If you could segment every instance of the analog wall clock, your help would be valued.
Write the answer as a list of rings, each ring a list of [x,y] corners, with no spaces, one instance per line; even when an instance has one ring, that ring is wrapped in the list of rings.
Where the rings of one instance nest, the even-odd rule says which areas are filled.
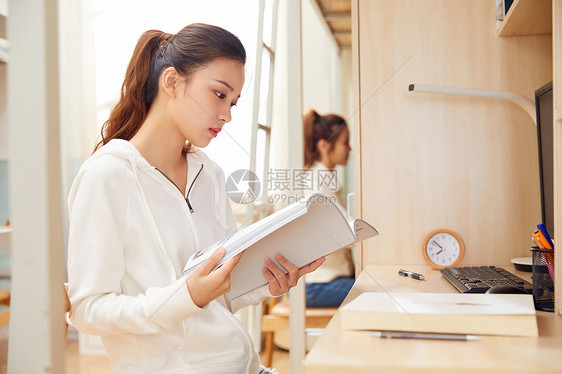
[[[464,255],[465,249],[462,239],[458,234],[450,230],[444,229],[439,229],[432,232],[425,238],[422,249],[422,253],[427,263],[436,269],[440,269],[451,266],[457,266],[461,261]]]

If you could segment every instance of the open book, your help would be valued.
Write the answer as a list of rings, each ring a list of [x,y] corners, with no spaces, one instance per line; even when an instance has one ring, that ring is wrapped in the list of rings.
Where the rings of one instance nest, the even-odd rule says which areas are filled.
[[[316,193],[309,196],[276,212],[265,218],[198,252],[191,257],[184,268],[184,274],[189,274],[212,255],[218,247],[223,246],[226,250],[225,256],[217,266],[241,252],[246,251],[231,274],[231,289],[228,296],[234,298],[268,283],[262,272],[265,258],[269,257],[283,270],[282,266],[275,259],[275,254],[280,253],[297,266],[301,267],[350,244],[378,235],[376,229],[360,218],[348,222],[344,215],[328,196]]]

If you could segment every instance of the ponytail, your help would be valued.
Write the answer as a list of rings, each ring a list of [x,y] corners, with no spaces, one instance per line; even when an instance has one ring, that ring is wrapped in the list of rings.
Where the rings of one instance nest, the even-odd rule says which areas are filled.
[[[101,141],[95,146],[94,151],[116,138],[129,140],[135,135],[142,125],[154,100],[158,94],[159,80],[163,71],[169,67],[173,67],[182,75],[188,79],[198,69],[202,68],[215,59],[222,58],[237,60],[245,64],[246,58],[245,50],[239,39],[231,33],[217,26],[202,24],[192,24],[185,27],[176,34],[168,34],[158,30],[149,30],[142,34],[138,41],[128,66],[122,86],[120,98],[112,110],[108,119],[101,128]],[[188,144],[185,150],[189,148]]]
[[[126,71],[125,78],[121,88],[121,92],[120,99],[112,110],[108,119],[101,128],[101,140],[94,149],[94,151],[111,140],[115,138],[130,140],[136,133],[144,121],[148,112],[149,104],[146,99],[145,90],[147,83],[151,65],[151,57],[161,48],[162,42],[170,39],[172,35],[156,30],[149,30],[142,34],[138,41]]]
[[[315,162],[320,160],[320,154],[318,151],[318,142],[321,140],[325,140],[333,147],[340,133],[347,125],[346,121],[340,116],[333,114],[319,115],[315,110],[309,110],[303,117],[303,132],[304,154],[304,164],[305,168],[311,168]]]
[[[314,110],[310,110],[304,115],[303,119],[304,137],[304,164],[306,168],[310,168],[316,160],[316,143],[314,137],[314,126],[319,117],[318,113]]]

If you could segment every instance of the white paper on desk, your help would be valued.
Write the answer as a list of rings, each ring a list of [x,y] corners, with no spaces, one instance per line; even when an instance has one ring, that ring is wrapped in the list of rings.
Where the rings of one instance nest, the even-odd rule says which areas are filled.
[[[482,315],[535,315],[535,310],[532,295],[516,294],[473,294],[429,293],[396,293],[374,292],[365,292],[344,306],[343,310],[367,312],[422,314],[459,314]]]

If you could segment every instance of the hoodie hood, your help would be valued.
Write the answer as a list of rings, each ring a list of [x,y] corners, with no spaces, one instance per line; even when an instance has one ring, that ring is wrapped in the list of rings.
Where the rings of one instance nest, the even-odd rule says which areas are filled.
[[[223,229],[228,230],[227,218],[220,207],[220,197],[222,192],[220,186],[217,175],[217,168],[222,175],[222,171],[203,151],[198,148],[192,147],[192,152],[187,153],[186,158],[188,162],[187,184],[186,195],[183,197],[188,201],[191,188],[194,184],[202,172],[206,173],[212,183],[213,189],[213,195],[216,218]],[[123,139],[113,139],[95,152],[93,156],[87,161],[90,162],[104,155],[111,155],[130,162],[136,179],[144,199],[147,200],[139,180],[139,172],[145,173],[152,178],[158,181],[162,181],[162,173],[148,162],[131,142]]]

